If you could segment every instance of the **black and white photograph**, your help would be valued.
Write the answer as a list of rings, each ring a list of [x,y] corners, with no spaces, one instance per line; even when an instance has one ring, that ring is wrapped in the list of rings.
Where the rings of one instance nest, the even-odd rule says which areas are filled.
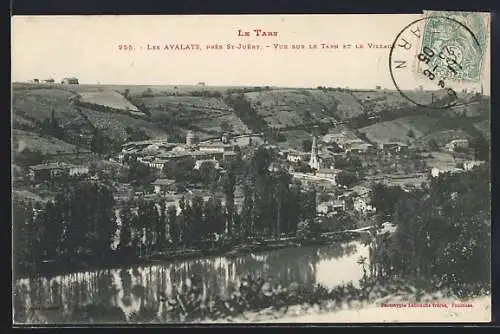
[[[486,12],[424,11],[418,14],[243,15],[136,15],[12,16],[11,41],[12,308],[13,326],[165,324],[388,323],[486,323],[491,321],[491,170],[490,14]]]

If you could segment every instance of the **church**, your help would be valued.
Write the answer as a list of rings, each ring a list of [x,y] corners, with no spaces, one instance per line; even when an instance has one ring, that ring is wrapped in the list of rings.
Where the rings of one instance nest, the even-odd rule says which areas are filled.
[[[311,149],[310,159],[308,164],[312,169],[317,171],[322,169],[326,169],[328,168],[333,169],[334,167],[334,160],[331,158],[319,154],[319,150],[316,136],[313,136],[312,148]]]

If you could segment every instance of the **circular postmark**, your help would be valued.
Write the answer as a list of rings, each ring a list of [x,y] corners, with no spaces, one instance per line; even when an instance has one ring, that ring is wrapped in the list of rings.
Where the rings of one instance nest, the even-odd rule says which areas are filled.
[[[409,101],[418,106],[437,109],[448,108],[469,103],[462,96],[466,89],[467,84],[477,84],[480,80],[480,72],[484,54],[485,38],[483,32],[483,27],[472,18],[458,19],[446,16],[430,16],[415,20],[402,29],[395,39],[391,47],[389,57],[389,68],[392,81],[399,93]],[[414,85],[416,89],[402,89],[402,86]],[[476,32],[461,21],[471,24]],[[424,90],[424,86],[429,89]]]

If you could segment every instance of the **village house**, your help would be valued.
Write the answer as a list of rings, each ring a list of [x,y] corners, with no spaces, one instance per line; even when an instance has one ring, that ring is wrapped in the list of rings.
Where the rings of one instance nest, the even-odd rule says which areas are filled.
[[[450,152],[453,152],[457,150],[458,149],[468,149],[469,147],[469,141],[466,139],[456,139],[451,141],[446,145],[446,146]]]
[[[382,142],[380,143],[379,144],[379,148],[382,150],[391,152],[402,153],[407,153],[408,151],[408,145],[404,143],[398,142]]]
[[[235,152],[224,152],[223,155],[223,161],[226,162],[230,162],[236,160],[237,156],[237,153]]]
[[[333,213],[337,214],[345,211],[346,209],[346,204],[345,200],[337,199],[333,201],[332,202],[331,206]]]
[[[194,165],[193,169],[198,170],[199,170],[204,163],[212,164],[215,169],[220,169],[220,166],[218,161],[214,159],[205,159],[203,160],[197,160],[195,163],[195,167]]]
[[[49,79],[45,79],[44,82],[47,83],[53,83],[56,81],[54,79],[50,78]]]
[[[146,162],[146,166],[147,165],[152,168],[158,169],[159,170],[163,170],[164,166],[169,162],[167,160],[159,159],[154,159],[154,160]]]
[[[29,169],[29,175],[31,180],[35,182],[40,182],[47,181],[59,176],[64,175],[71,175],[69,176],[87,174],[89,170],[87,166],[75,165],[68,164],[60,162],[55,163],[50,163],[31,166]]]
[[[200,143],[198,147],[199,151],[208,151],[224,153],[225,152],[230,152],[234,151],[234,149],[233,145],[229,144],[217,143]]]
[[[75,85],[79,84],[79,82],[78,78],[72,77],[66,77],[68,78],[64,78],[61,80],[61,84],[75,84]]]
[[[431,176],[433,177],[437,177],[441,174],[446,173],[451,173],[451,174],[463,172],[465,170],[460,168],[449,166],[445,166],[447,167],[433,167],[431,170]]]
[[[346,204],[344,200],[334,200],[332,201],[328,201],[322,202],[317,205],[317,213],[321,215],[336,214],[343,213],[346,209]]]
[[[325,179],[329,181],[335,185],[337,184],[337,177],[341,170],[335,169],[320,169],[316,171],[314,175],[316,178]]]
[[[162,178],[163,179],[158,179],[153,182],[152,183],[152,184],[154,188],[154,193],[158,194],[174,190],[175,180],[168,179]]]
[[[288,161],[296,163],[301,162],[307,161],[310,157],[310,153],[304,152],[303,152],[296,150],[291,149],[289,150],[282,151],[283,155],[285,156]]]
[[[479,166],[485,163],[485,161],[479,161],[476,160],[472,161],[465,161],[463,164],[463,166],[464,170],[468,171],[474,168],[474,167]]]
[[[370,199],[361,197],[358,197],[354,199],[353,204],[354,210],[363,214],[370,213],[372,213],[376,211],[375,207],[374,207],[368,203]]]
[[[373,145],[366,143],[365,142],[356,140],[357,141],[353,141],[346,143],[345,148],[345,152],[348,153],[367,153],[373,151],[374,149]]]

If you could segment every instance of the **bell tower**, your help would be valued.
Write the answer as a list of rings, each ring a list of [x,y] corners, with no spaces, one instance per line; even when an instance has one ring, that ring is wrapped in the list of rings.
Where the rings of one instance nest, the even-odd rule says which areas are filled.
[[[309,164],[309,166],[313,169],[314,169],[318,170],[320,166],[319,161],[318,154],[317,139],[315,134],[313,137],[313,139],[311,153]]]

